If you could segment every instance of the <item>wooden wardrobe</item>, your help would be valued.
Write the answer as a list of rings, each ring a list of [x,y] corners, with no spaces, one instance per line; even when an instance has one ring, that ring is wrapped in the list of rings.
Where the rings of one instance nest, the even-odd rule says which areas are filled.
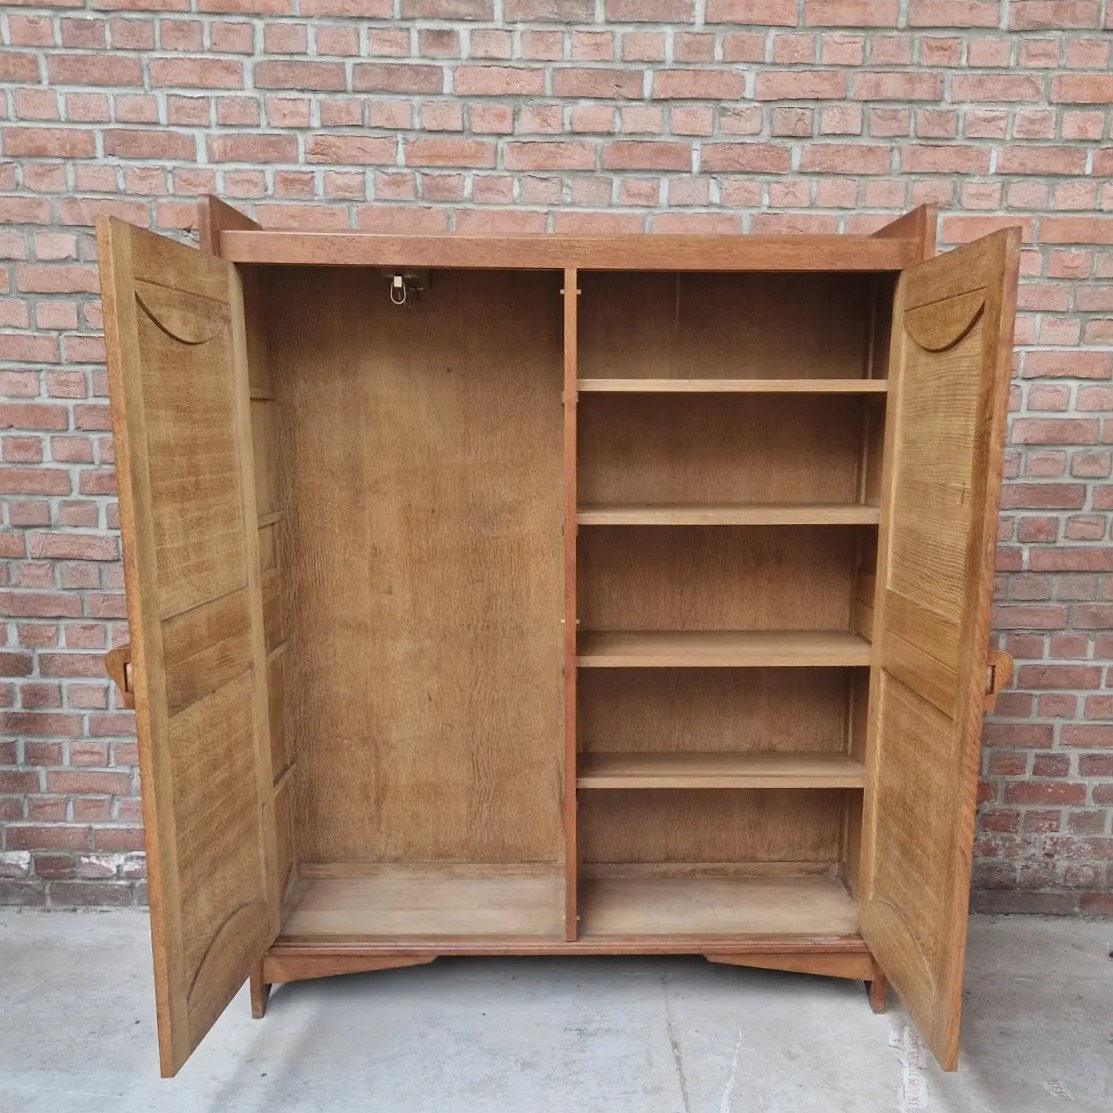
[[[935,212],[921,208],[870,236],[398,236],[268,231],[212,198],[200,203],[201,251],[107,218],[98,233],[131,640],[107,661],[138,721],[162,1072],[175,1074],[247,978],[260,1016],[272,983],[417,964],[448,955],[699,954],[714,962],[865,980],[875,1010],[891,982],[944,1068],[956,1066],[981,718],[1009,665],[989,648],[989,613],[1019,247],[1011,229],[934,258]]]

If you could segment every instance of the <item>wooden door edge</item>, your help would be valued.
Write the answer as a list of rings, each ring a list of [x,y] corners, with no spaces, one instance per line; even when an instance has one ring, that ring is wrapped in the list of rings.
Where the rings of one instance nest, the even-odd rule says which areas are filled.
[[[987,669],[986,686],[983,706],[985,711],[991,711],[995,709],[998,695],[1012,680],[1014,668],[1014,662],[1012,657],[1007,651],[998,649],[991,649],[988,654],[987,661]]]
[[[130,643],[126,643],[109,651],[104,657],[105,670],[118,689],[122,706],[128,709],[135,709],[135,697],[133,681],[131,648]]]
[[[913,209],[872,233],[874,238],[895,239],[906,239],[915,241],[918,248],[917,262],[922,262],[935,257],[938,225],[938,206],[933,204],[924,204]]]
[[[217,257],[221,257],[220,236],[223,231],[256,231],[262,229],[259,224],[238,210],[212,195],[204,195],[198,198],[197,211],[197,226],[199,238],[199,246],[201,250]]]

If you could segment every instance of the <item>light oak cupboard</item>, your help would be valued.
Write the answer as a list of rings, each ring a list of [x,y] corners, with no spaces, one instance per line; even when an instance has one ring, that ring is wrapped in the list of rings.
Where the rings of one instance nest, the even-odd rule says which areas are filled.
[[[162,1072],[175,1074],[247,978],[260,1016],[272,983],[429,962],[441,955],[670,953],[865,981],[876,1010],[891,982],[945,1069],[956,1064],[981,715],[1008,673],[1008,659],[989,651],[989,607],[1019,246],[1011,229],[934,258],[935,213],[921,208],[871,236],[399,236],[265,231],[215,199],[202,200],[200,251],[107,218],[98,228],[131,640],[107,661],[138,719]]]

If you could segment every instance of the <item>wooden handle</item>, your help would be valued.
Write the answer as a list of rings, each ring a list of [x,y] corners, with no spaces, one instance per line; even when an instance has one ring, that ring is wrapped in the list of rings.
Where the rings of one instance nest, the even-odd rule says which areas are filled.
[[[986,690],[984,701],[985,710],[993,710],[996,704],[997,695],[1011,681],[1013,674],[1013,659],[1006,651],[991,649],[988,656],[987,667]]]
[[[130,644],[125,644],[109,651],[105,656],[105,665],[107,673],[120,691],[122,701],[124,708],[134,708],[134,692],[132,686],[132,666]]]

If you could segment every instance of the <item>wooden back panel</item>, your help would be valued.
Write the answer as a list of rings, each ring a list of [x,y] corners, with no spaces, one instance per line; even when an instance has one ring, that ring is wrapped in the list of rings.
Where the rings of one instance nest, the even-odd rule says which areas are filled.
[[[260,584],[242,297],[233,266],[112,219],[97,225],[115,438],[146,837],[161,1065],[165,1075],[176,1072],[238,989],[279,930],[262,594]]]
[[[557,862],[561,854],[563,587],[561,480],[562,303],[559,274],[437,271],[413,311],[390,305],[387,279],[375,271],[279,268],[261,273],[279,427],[279,503],[288,509],[281,589],[288,640],[285,683],[297,695],[288,718],[299,765],[294,794],[302,862]]]
[[[839,274],[580,272],[580,377],[591,378],[862,378],[865,370],[872,287],[871,275]]]
[[[954,1068],[957,1052],[978,760],[989,631],[989,612],[1018,262],[1019,233],[1009,229],[907,270],[899,282],[893,333],[885,471],[875,607],[863,844],[859,896],[863,937],[944,1067]]]
[[[710,527],[658,528],[654,527],[594,527],[580,531],[579,613],[581,630],[848,630],[850,622],[859,531],[854,527]]]
[[[581,503],[851,503],[859,500],[864,399],[856,397],[821,395],[646,395],[587,393],[580,395],[579,491]]]

